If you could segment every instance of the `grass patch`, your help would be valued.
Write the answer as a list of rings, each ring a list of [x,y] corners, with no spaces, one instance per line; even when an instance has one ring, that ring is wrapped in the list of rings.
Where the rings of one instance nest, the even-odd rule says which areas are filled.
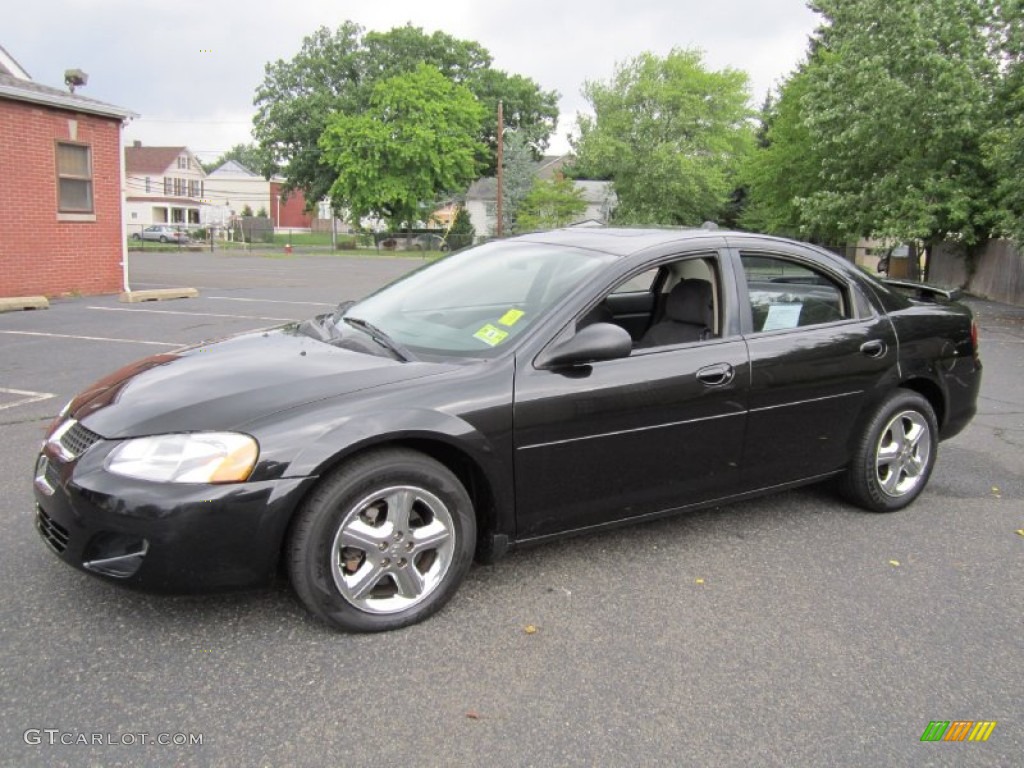
[[[331,235],[329,232],[323,233],[318,232],[314,233],[310,233],[278,233],[273,235],[273,244],[282,246],[286,244],[299,245],[314,245],[331,246]]]

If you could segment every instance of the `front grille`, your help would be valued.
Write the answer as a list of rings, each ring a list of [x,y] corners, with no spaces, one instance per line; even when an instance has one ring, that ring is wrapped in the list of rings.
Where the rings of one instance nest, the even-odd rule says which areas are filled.
[[[80,456],[94,444],[103,438],[85,427],[76,421],[59,439],[60,444],[64,449],[72,458],[76,458]]]
[[[44,539],[57,553],[61,553],[66,549],[69,538],[69,532],[62,526],[51,519],[41,508],[37,508],[36,528]]]

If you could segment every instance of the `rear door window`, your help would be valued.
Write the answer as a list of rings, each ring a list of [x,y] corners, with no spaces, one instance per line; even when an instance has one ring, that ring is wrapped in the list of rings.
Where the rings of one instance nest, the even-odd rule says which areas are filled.
[[[754,332],[768,332],[818,325],[850,319],[854,314],[847,287],[826,273],[800,262],[776,256],[742,254],[741,258],[746,279]]]

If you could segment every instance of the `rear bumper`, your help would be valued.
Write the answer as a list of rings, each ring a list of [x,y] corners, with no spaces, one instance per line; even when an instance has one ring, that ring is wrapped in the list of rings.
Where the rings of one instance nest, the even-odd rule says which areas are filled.
[[[945,377],[948,404],[946,418],[940,428],[940,439],[944,440],[954,437],[964,429],[976,414],[978,397],[980,392],[982,376],[982,366],[980,360],[971,359],[958,360]]]
[[[134,480],[111,474],[103,468],[103,459],[113,445],[100,443],[75,462],[63,464],[59,458],[44,451],[37,463],[35,490],[37,530],[54,554],[76,568],[128,585],[152,591],[183,593],[258,586],[268,583],[275,574],[287,526],[298,503],[315,478],[299,478],[227,485],[165,484]]]

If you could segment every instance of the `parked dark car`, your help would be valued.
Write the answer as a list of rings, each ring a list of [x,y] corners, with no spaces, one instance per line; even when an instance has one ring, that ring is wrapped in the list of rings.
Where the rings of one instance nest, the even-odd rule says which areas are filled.
[[[709,231],[576,229],[526,235],[461,251],[418,270],[357,303],[306,321],[145,358],[93,384],[63,409],[49,432],[34,473],[38,531],[62,560],[87,571],[150,590],[191,591],[263,584],[283,566],[304,605],[325,621],[348,630],[384,630],[410,624],[432,614],[453,595],[474,557],[490,561],[514,545],[655,517],[834,478],[845,497],[870,511],[887,512],[905,507],[924,490],[940,440],[956,435],[972,419],[980,383],[977,331],[969,310],[940,291],[912,284],[891,287],[826,251],[805,244],[749,234]]]

